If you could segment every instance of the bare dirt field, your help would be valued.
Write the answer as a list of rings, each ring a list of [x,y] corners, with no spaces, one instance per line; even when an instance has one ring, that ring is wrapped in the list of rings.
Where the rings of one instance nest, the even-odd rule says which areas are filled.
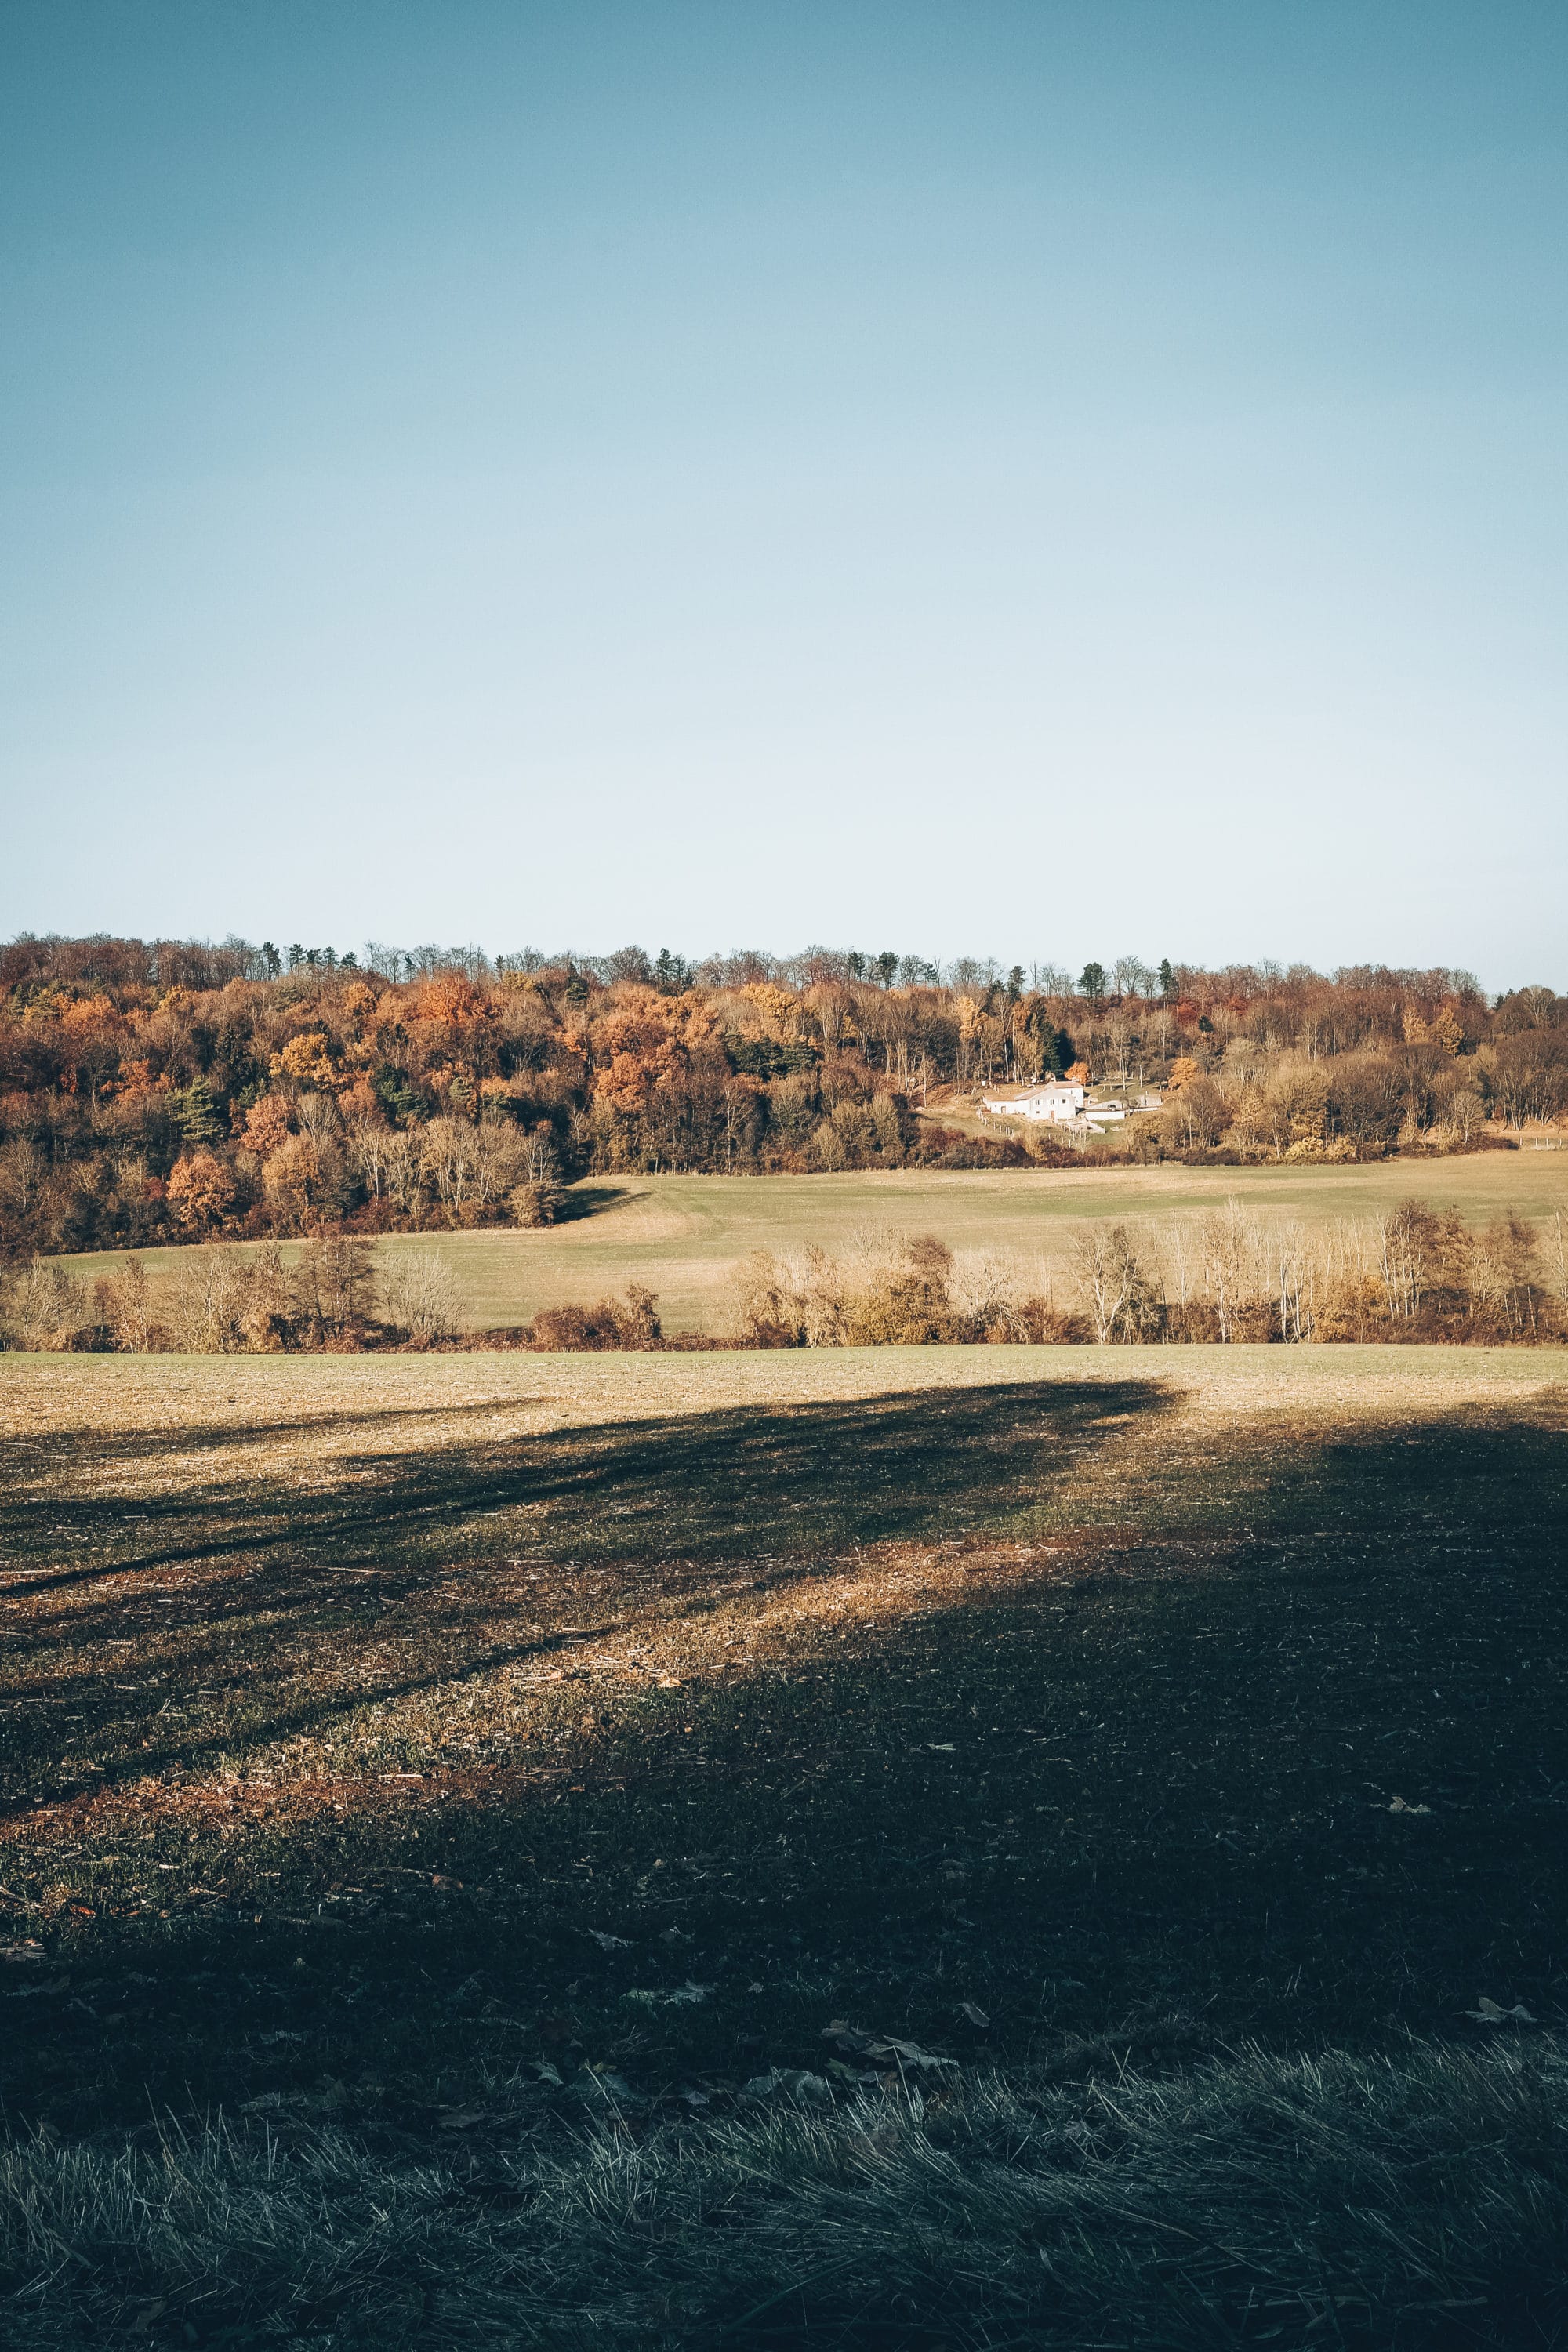
[[[1479,1998],[1553,2027],[1568,2021],[1563,1907],[1568,1743],[1557,1663],[1568,1633],[1568,1383],[1562,1356],[1531,1350],[929,1349],[753,1357],[0,1358],[0,2087],[14,2127],[133,2138],[159,2113],[349,2135],[359,2166],[437,2165],[439,2198],[525,2201],[517,2150],[611,2106],[635,2138],[668,2116],[741,2113],[756,2083],[810,2076],[833,2098],[910,2068],[878,2035],[931,2058],[928,2091],[1023,2066],[1045,2083],[1184,2066],[1216,2052],[1481,2046]],[[164,2305],[171,2345],[243,2318],[241,2289],[219,2278]],[[133,2322],[145,2281],[106,2221],[93,2326]],[[941,2331],[869,2334],[823,2289],[831,2342],[931,2346]],[[418,2294],[394,2327],[370,2283],[371,2342],[416,2340]],[[724,2343],[791,2342],[730,2309]]]
[[[1535,1220],[1568,1212],[1568,1151],[1526,1150],[1348,1166],[1193,1169],[1168,1163],[1143,1169],[979,1171],[910,1171],[797,1177],[661,1176],[590,1179],[572,1189],[573,1217],[552,1229],[391,1235],[376,1244],[383,1263],[406,1248],[437,1249],[457,1273],[471,1328],[520,1325],[546,1305],[590,1301],[636,1280],[656,1292],[668,1330],[714,1328],[725,1319],[727,1286],[738,1263],[753,1249],[789,1252],[814,1243],[837,1255],[865,1238],[935,1234],[956,1252],[1004,1251],[1059,1266],[1084,1221],[1111,1217],[1168,1223],[1197,1216],[1235,1196],[1249,1208],[1311,1221],[1381,1216],[1409,1194],[1479,1223],[1512,1210]],[[102,1253],[68,1260],[76,1274],[112,1272],[116,1258]],[[178,1250],[145,1252],[145,1263],[155,1279],[178,1260]]]

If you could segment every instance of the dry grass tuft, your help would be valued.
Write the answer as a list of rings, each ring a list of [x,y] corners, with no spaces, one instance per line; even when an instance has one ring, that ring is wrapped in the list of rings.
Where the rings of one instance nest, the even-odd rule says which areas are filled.
[[[1020,2074],[977,2078],[961,2096],[929,2099],[916,2088],[834,2101],[825,2087],[752,2097],[727,2119],[633,2129],[613,2106],[564,2147],[499,2143],[447,2162],[387,2163],[334,2131],[305,2131],[289,2142],[219,2121],[107,2150],[37,2137],[0,2158],[0,2244],[12,2319],[36,2347],[94,2347],[127,2321],[155,2340],[472,2347],[760,2345],[1199,2347],[1259,2342],[1416,2347],[1555,2342],[1568,2315],[1568,2158],[1563,2059],[1555,2042],[1504,2044],[1479,2055],[1415,2044],[1391,2058],[1280,2058],[1255,2050],[1159,2080],[1134,2076],[1061,2087]]]

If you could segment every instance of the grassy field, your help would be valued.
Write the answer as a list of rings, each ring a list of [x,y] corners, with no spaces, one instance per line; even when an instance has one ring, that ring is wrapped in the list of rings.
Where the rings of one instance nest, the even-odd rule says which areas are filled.
[[[1168,1164],[1141,1169],[981,1172],[921,1171],[767,1178],[680,1176],[589,1180],[572,1189],[575,1216],[554,1229],[386,1237],[376,1245],[383,1261],[408,1247],[438,1249],[457,1272],[472,1328],[517,1325],[548,1304],[590,1301],[636,1280],[654,1290],[670,1331],[714,1328],[724,1320],[726,1286],[738,1261],[756,1248],[785,1252],[814,1243],[837,1254],[866,1235],[936,1234],[956,1252],[998,1250],[1059,1262],[1083,1220],[1110,1217],[1172,1221],[1196,1216],[1235,1196],[1254,1208],[1306,1219],[1380,1216],[1410,1193],[1482,1223],[1511,1209],[1536,1219],[1568,1211],[1568,1151],[1527,1150],[1342,1167],[1193,1169]],[[69,1260],[72,1270],[89,1276],[113,1269],[114,1257],[100,1254]],[[147,1251],[144,1262],[155,1276],[177,1261],[178,1251]]]
[[[1560,2152],[1568,1738],[1557,1664],[1568,1630],[1568,1392],[1560,1355],[1449,1349],[928,1349],[763,1356],[0,1360],[4,1728],[0,1739],[0,2085],[14,2138],[0,2194],[0,2339],[86,2347],[128,2326],[153,2344],[830,2344],[877,2352],[1013,2344],[1550,2344],[1568,2323],[1568,2172]],[[1532,2021],[1474,2021],[1482,1999]]]

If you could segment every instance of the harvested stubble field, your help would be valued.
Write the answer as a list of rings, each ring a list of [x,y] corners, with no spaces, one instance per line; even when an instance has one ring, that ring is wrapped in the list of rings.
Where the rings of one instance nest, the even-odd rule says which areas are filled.
[[[1549,1350],[933,1349],[716,1357],[4,1358],[3,2004],[5,2315],[18,2342],[88,2346],[127,2326],[152,2343],[1063,2345],[1557,2343],[1568,2320],[1560,2074],[1568,1761],[1559,1664],[1568,1617],[1568,1361]],[[1480,1997],[1538,2021],[1471,2021]]]
[[[382,1266],[407,1250],[437,1250],[450,1265],[461,1289],[465,1322],[475,1330],[522,1324],[546,1306],[588,1302],[637,1281],[656,1292],[666,1328],[673,1332],[716,1329],[725,1319],[727,1288],[740,1262],[754,1249],[786,1253],[814,1244],[839,1255],[870,1234],[901,1241],[933,1233],[956,1253],[1005,1252],[1063,1267],[1085,1223],[1111,1218],[1165,1224],[1192,1221],[1236,1198],[1249,1211],[1310,1222],[1383,1217],[1408,1195],[1478,1225],[1512,1212],[1539,1222],[1568,1210],[1568,1150],[1529,1150],[1343,1166],[1089,1168],[1037,1171],[897,1171],[801,1176],[732,1177],[693,1175],[591,1178],[568,1190],[569,1220],[552,1228],[388,1234],[375,1244]],[[110,1252],[64,1260],[77,1276],[112,1275],[123,1261]],[[171,1248],[142,1253],[154,1284],[177,1265],[183,1253]]]

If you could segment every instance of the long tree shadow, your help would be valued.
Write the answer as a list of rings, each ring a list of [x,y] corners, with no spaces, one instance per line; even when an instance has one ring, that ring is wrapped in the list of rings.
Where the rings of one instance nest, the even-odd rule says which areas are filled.
[[[1225,1494],[1210,1480],[1196,1517],[1177,1465],[1169,1521],[997,1569],[856,1620],[836,1639],[667,1693],[594,1687],[552,1717],[532,1784],[478,1769],[384,1806],[223,1830],[158,1814],[155,1855],[201,1892],[121,1920],[55,1913],[6,2085],[20,2110],[77,2122],[134,2115],[146,2097],[268,2102],[274,2119],[322,2115],[455,2147],[580,2104],[611,2077],[628,2116],[665,2094],[710,2097],[773,2065],[830,2068],[832,2021],[902,2034],[964,2063],[1026,2052],[1071,2066],[1177,2055],[1253,2033],[1298,2042],[1458,2031],[1481,1992],[1553,2023],[1568,2008],[1560,1926],[1568,1878],[1568,1745],[1552,1664],[1568,1633],[1568,1453],[1560,1429],[1470,1413],[1349,1435],[1229,1434]],[[744,1585],[799,1583],[861,1542],[1028,1531],[1069,1464],[1089,1471],[1124,1437],[1174,1443],[1168,1398],[1110,1383],[1093,1394],[1029,1389],[576,1433],[520,1449],[477,1447],[408,1467],[405,1538],[379,1484],[370,1555],[399,1622],[440,1571],[451,1660],[491,1672],[500,1653],[479,1646],[493,1556],[434,1540],[476,1511],[529,1509],[545,1552],[658,1563],[649,1605],[711,1610]],[[233,1578],[201,1589],[192,1637],[212,1612],[215,1660],[257,1615],[308,1631],[341,1592],[328,1571],[268,1559],[279,1497],[238,1506],[258,1564],[232,1618]],[[256,1639],[257,1737],[346,1705],[350,1688],[290,1696]],[[347,1488],[304,1496],[311,1550],[364,1562]],[[209,1753],[197,1728],[155,1750],[171,1790]],[[192,1530],[235,1507],[228,1490],[169,1499]],[[109,1593],[80,1596],[96,1640],[132,1604]],[[398,1680],[368,1649],[349,1681],[372,1700]],[[479,2115],[443,2139],[442,2109]],[[155,1693],[125,1718],[145,1737]],[[455,1519],[420,1516],[458,1496]]]
[[[1180,1395],[1160,1381],[1133,1380],[1056,1385],[1036,1382],[791,1406],[749,1407],[555,1431],[512,1440],[426,1448],[340,1449],[324,1488],[273,1479],[265,1458],[272,1431],[258,1432],[253,1475],[122,1497],[70,1491],[74,1453],[96,1465],[99,1448],[91,1436],[60,1445],[47,1529],[28,1499],[0,1504],[0,1543],[28,1593],[289,1543],[354,1559],[414,1558],[426,1531],[516,1509],[531,1513],[540,1542],[561,1541],[605,1559],[639,1552],[720,1559],[763,1543],[829,1548],[1010,1524],[1111,1427],[1176,1408]],[[236,1432],[145,1433],[130,1454],[142,1472],[211,1438],[237,1450]],[[58,1540],[112,1543],[129,1517],[138,1541],[87,1566],[29,1570],[28,1561],[58,1557]],[[334,1425],[353,1430],[359,1417],[344,1414]],[[0,1599],[25,1587],[0,1584]]]
[[[47,1526],[25,1500],[0,1508],[0,1540],[13,1566],[0,1597],[22,1609],[36,1678],[16,1685],[19,1699],[79,1713],[72,1752],[90,1744],[100,1784],[199,1765],[346,1711],[547,1654],[558,1644],[547,1628],[498,1642],[496,1577],[531,1561],[566,1561],[578,1570],[640,1559],[663,1562],[688,1611],[706,1605],[690,1572],[711,1571],[715,1595],[743,1577],[755,1586],[807,1573],[810,1561],[879,1542],[1004,1532],[1024,1525],[1070,1467],[1135,1421],[1170,1412],[1175,1399],[1163,1384],[1133,1380],[1056,1386],[1038,1382],[784,1408],[744,1408],[420,1450],[349,1449],[298,1482],[267,1475],[268,1431],[258,1435],[253,1473],[159,1490],[159,1454],[184,1454],[187,1433],[148,1434],[138,1462],[153,1483],[132,1498],[72,1491],[68,1445]],[[98,1643],[178,1632],[181,1676],[196,1701],[208,1676],[222,1676],[202,1725],[171,1736],[168,1691],[105,1691]],[[352,1635],[385,1605],[426,1591],[436,1578],[445,1591],[439,1655],[422,1675],[378,1674],[355,1660]],[[13,1728],[0,1796],[13,1810],[80,1784],[49,1767],[60,1755],[47,1709]],[[298,1649],[314,1640],[331,1654],[342,1696],[324,1700]],[[91,1565],[54,1568],[61,1539],[91,1549]],[[86,1653],[74,1672],[52,1653]]]

